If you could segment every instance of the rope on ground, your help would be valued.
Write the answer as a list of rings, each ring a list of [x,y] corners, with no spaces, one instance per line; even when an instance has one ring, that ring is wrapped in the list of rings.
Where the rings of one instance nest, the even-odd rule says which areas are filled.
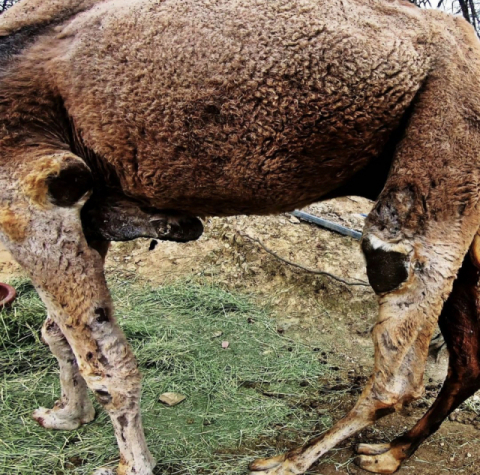
[[[326,276],[343,284],[349,286],[364,286],[368,287],[371,285],[368,283],[363,281],[351,282],[344,279],[328,272],[308,268],[304,266],[290,261],[280,256],[266,246],[259,240],[242,232],[238,233],[243,237],[248,239],[251,241],[256,243],[265,250],[265,251],[279,260],[291,266],[313,274],[322,275]]]

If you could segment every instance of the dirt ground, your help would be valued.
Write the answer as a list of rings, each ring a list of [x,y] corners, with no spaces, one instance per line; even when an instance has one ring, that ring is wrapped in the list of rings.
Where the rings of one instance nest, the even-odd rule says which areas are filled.
[[[257,302],[270,306],[277,321],[278,331],[294,338],[299,338],[319,348],[324,360],[337,375],[332,381],[320,381],[320,391],[329,393],[331,404],[318,410],[329,412],[336,421],[351,407],[371,369],[374,353],[369,333],[377,315],[377,305],[374,293],[368,286],[348,286],[322,275],[313,274],[286,264],[281,258],[312,269],[325,271],[352,282],[367,281],[363,258],[357,241],[324,230],[287,215],[256,217],[212,218],[207,221],[204,236],[196,242],[184,244],[158,242],[156,246],[149,240],[113,244],[106,261],[107,272],[121,273],[157,284],[183,279],[203,278],[227,288],[250,294]],[[475,397],[454,413],[402,468],[402,473],[428,475],[442,473],[479,474],[480,467],[480,397]],[[352,463],[352,444],[361,441],[387,441],[413,425],[433,402],[446,373],[447,356],[445,352],[440,354],[438,361],[429,360],[425,378],[426,388],[425,397],[403,411],[379,421],[375,427],[367,429],[324,458],[311,472],[317,474],[366,474]],[[372,203],[355,196],[313,205],[307,211],[358,230],[363,226],[363,214],[368,213]],[[0,248],[0,281],[5,281],[21,271],[6,251]]]

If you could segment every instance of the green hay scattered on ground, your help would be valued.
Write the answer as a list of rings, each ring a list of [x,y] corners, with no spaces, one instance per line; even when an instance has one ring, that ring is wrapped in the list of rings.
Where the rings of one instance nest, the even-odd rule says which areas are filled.
[[[247,463],[257,456],[267,456],[267,446],[275,444],[274,434],[281,432],[283,439],[303,439],[314,429],[322,429],[331,422],[327,416],[319,422],[317,412],[307,410],[301,403],[311,397],[319,377],[326,376],[326,368],[318,362],[318,353],[308,347],[279,335],[268,310],[253,305],[249,299],[206,284],[182,283],[155,289],[114,278],[111,283],[117,317],[134,349],[144,376],[142,410],[148,443],[158,463],[155,474],[246,474]],[[72,432],[48,431],[37,426],[30,415],[39,406],[51,407],[59,393],[58,372],[56,362],[39,338],[41,326],[46,315],[44,307],[30,284],[17,281],[18,299],[12,310],[0,312],[0,372],[3,376],[0,388],[0,475],[48,475],[89,474],[101,465],[116,466],[118,454],[111,426],[106,414],[98,408],[98,416],[93,423]],[[188,398],[173,409],[158,402],[160,394],[169,391],[180,392]],[[221,340],[230,341],[229,350],[222,349]],[[221,337],[213,336],[221,331]]]

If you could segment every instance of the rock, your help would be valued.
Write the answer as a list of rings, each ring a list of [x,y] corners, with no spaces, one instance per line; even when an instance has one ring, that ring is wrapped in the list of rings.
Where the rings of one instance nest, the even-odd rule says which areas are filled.
[[[169,392],[167,392],[160,395],[159,400],[163,403],[169,406],[175,406],[179,404],[187,398],[183,395],[179,393]]]
[[[229,342],[227,341],[222,341],[222,347],[223,349],[227,349],[229,346]]]
[[[216,331],[212,334],[212,338],[217,338],[223,335],[223,331]]]

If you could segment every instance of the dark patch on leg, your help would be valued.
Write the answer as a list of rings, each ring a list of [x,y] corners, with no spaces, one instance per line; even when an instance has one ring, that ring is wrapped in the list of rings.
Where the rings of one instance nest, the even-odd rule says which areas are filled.
[[[71,206],[78,202],[87,192],[93,188],[93,179],[90,171],[85,164],[79,161],[68,163],[67,167],[61,170],[58,175],[48,177],[46,181],[50,198],[53,203],[58,206],[65,207]]]
[[[62,393],[62,398],[54,403],[54,408],[57,409],[61,409],[65,408],[66,405],[65,400],[66,396],[65,393]]]
[[[375,413],[375,420],[377,420],[389,415],[395,412],[395,408],[393,407],[388,407],[384,408],[381,408],[376,410]]]
[[[124,415],[123,415],[119,417],[118,416],[117,420],[122,429],[121,432],[121,436],[123,441],[126,442],[126,438],[124,432],[124,431],[128,426],[129,423],[127,417]]]
[[[105,367],[109,367],[110,365],[108,360],[106,356],[102,353],[101,352],[98,358],[98,361]]]
[[[42,427],[46,427],[44,425],[45,423],[43,418],[40,417],[35,419],[38,424]]]
[[[128,426],[128,420],[126,416],[124,415],[120,416],[117,419],[121,427],[124,428]]]
[[[94,313],[97,315],[96,321],[99,323],[102,323],[109,322],[109,309],[107,308],[100,308],[102,307],[95,309]]]
[[[362,250],[365,256],[367,265],[367,273],[369,281],[374,291],[378,294],[389,292],[399,287],[402,283],[406,281],[408,277],[408,273],[407,264],[409,259],[408,255],[394,251],[386,251],[382,249],[374,249],[367,237],[362,242]]]
[[[112,397],[108,391],[102,390],[95,390],[95,394],[97,399],[102,405],[106,405],[108,404],[112,401]]]
[[[398,349],[398,347],[397,346],[393,344],[392,340],[388,332],[384,332],[380,337],[382,342],[385,347],[386,348],[391,351],[397,351]]]

